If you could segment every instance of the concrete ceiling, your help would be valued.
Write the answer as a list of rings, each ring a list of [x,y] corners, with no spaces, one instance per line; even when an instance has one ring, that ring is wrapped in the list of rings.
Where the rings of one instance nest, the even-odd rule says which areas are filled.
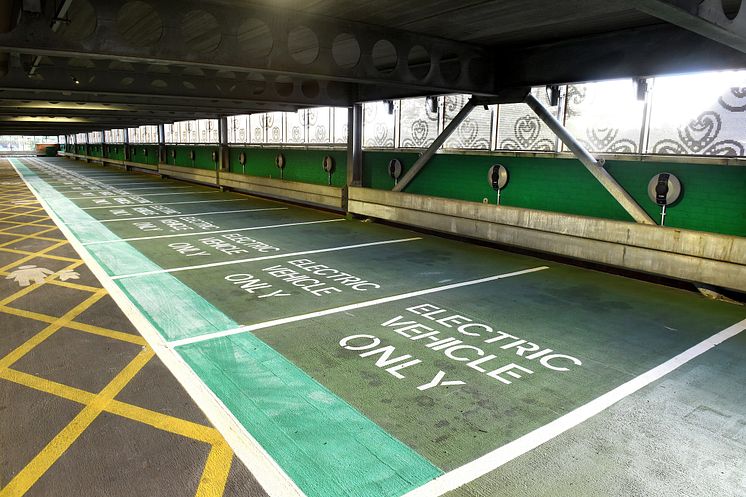
[[[177,120],[328,105],[345,106],[359,101],[458,92],[492,96],[507,88],[698,70],[746,67],[746,7],[734,22],[741,0],[460,0],[254,0],[171,1],[119,0],[0,0],[0,133],[57,133],[170,122]]]

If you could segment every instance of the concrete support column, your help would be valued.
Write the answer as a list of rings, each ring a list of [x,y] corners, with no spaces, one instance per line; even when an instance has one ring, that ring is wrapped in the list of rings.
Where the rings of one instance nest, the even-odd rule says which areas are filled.
[[[124,161],[129,161],[131,157],[130,150],[129,135],[128,128],[124,128],[123,131],[124,137],[123,142],[123,155]],[[129,166],[125,165],[125,170],[130,170]]]
[[[165,163],[166,161],[165,133],[165,124],[159,124],[157,130],[158,128],[158,163]]]
[[[101,130],[101,164],[104,165],[104,158],[108,158],[109,154],[105,152],[106,148],[106,139],[105,130]]]
[[[220,171],[229,171],[229,159],[230,161],[228,142],[228,129],[227,116],[219,117],[219,155],[218,162]]]
[[[85,147],[84,147],[86,159],[85,160],[86,163],[90,163],[92,161],[87,157],[90,157],[90,136],[88,132],[86,132],[85,135]]]
[[[362,104],[356,104],[348,108],[348,129],[347,152],[347,186],[362,186],[362,131],[363,113]]]

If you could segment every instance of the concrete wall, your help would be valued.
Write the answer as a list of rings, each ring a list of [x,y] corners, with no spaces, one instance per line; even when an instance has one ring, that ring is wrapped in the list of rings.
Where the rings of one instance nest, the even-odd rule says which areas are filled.
[[[705,283],[746,292],[746,238],[570,215],[528,209],[499,206],[418,195],[351,187],[348,192],[348,210],[353,213],[457,235],[499,243],[678,279]]]

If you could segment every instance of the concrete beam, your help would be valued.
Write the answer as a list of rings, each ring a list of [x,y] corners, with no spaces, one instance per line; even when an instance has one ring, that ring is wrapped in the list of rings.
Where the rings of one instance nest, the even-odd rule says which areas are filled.
[[[746,54],[746,8],[741,8],[735,17],[731,19],[724,13],[722,0],[628,0],[628,4],[645,13],[698,34],[704,37],[735,49]]]
[[[500,50],[494,61],[498,87],[533,86],[661,75],[698,71],[746,68],[746,54],[676,26],[668,24],[660,24],[537,45],[532,47]]]
[[[251,71],[263,75],[273,87],[279,75],[305,81],[329,80],[358,84],[399,86],[419,88],[423,94],[446,92],[492,93],[494,80],[489,68],[490,53],[483,47],[402,30],[293,11],[285,8],[271,8],[249,3],[233,4],[208,3],[197,0],[149,3],[148,24],[153,26],[152,43],[144,43],[139,39],[128,39],[118,33],[126,32],[121,23],[131,19],[126,4],[104,0],[88,0],[96,17],[95,22],[77,29],[90,28],[90,35],[83,40],[65,35],[65,25],[56,34],[49,28],[54,12],[53,2],[46,2],[44,15],[23,15],[12,31],[0,34],[0,51],[24,53],[31,55],[113,59],[125,62],[167,65],[179,64],[225,71]],[[412,46],[422,46],[429,56],[431,69],[425,77],[419,78],[408,69],[407,54]],[[454,78],[446,65],[458,65],[459,75]],[[201,27],[204,31],[195,35],[190,22]],[[386,39],[385,47],[377,43]]]

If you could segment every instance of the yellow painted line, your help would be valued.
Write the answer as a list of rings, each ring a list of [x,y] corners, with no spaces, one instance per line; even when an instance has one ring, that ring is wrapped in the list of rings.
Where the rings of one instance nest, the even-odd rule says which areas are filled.
[[[222,441],[213,445],[206,462],[195,497],[220,497],[224,494],[225,487],[229,474],[233,455],[232,451],[226,442]]]
[[[78,322],[73,320],[66,323],[64,327],[84,332],[102,336],[139,345],[146,345],[146,340],[139,335],[131,334],[96,326]],[[38,321],[50,324],[55,323],[59,318],[53,316],[5,306],[0,306],[0,312]]]
[[[88,404],[95,398],[95,394],[69,386],[56,382],[35,376],[27,373],[11,369],[6,369],[0,372],[0,378],[30,388],[75,402],[82,404]]]
[[[40,255],[36,252],[32,252],[24,250],[14,249],[10,248],[0,247],[0,251],[10,253],[25,255]],[[61,256],[50,255],[48,254],[44,254],[43,257],[50,259],[63,261],[64,262],[73,262],[79,260],[79,259]]]
[[[116,400],[112,400],[105,411],[155,428],[164,431],[209,444],[215,444],[223,441],[222,436],[214,428],[164,414]],[[81,404],[88,405],[95,399],[96,394],[60,383],[9,368],[0,373],[0,378],[27,387]]]
[[[48,241],[61,242],[67,242],[67,240],[65,239],[56,238],[40,236],[42,234],[57,229],[56,225],[54,228],[50,228],[35,234],[27,234],[23,235],[19,234],[11,234],[9,233],[5,235],[12,236],[16,236],[17,238],[13,240],[1,243],[0,242],[0,247],[4,247],[25,239],[36,239]]]
[[[11,307],[7,306],[0,306],[0,312],[43,322],[50,324],[58,320],[60,318],[52,316],[31,311],[24,310]]]
[[[67,324],[66,327],[87,333],[106,337],[117,340],[144,346],[147,344],[146,340],[140,335],[131,334],[109,329],[72,321]]]
[[[24,228],[51,228],[51,226],[41,226],[37,224],[21,224],[19,223],[9,227],[0,229],[0,233],[3,233],[7,235],[25,235],[29,233],[21,233],[14,231],[10,231],[15,229]],[[4,224],[0,220],[0,225]],[[39,233],[39,231],[34,231],[34,233]]]
[[[148,425],[157,429],[206,443],[212,444],[223,442],[223,438],[216,429],[196,423],[160,413],[119,401],[115,400],[107,407],[106,411],[114,414]]]
[[[54,250],[66,244],[67,241],[64,242],[59,242],[43,250],[33,254],[27,256],[20,259],[19,260],[2,267],[0,267],[0,271],[6,271],[11,268],[19,266],[28,261],[38,257],[46,257],[46,252]]]
[[[78,290],[91,292],[95,292],[101,289],[101,287],[96,287],[75,283],[68,281],[61,281],[57,279],[52,280],[47,282],[47,284],[51,284],[57,286],[69,288]]]
[[[27,213],[18,213],[11,216],[9,217],[23,216],[34,217],[39,219],[40,220],[51,220],[48,215],[44,214],[34,214],[30,212],[25,212]],[[33,212],[37,212],[39,210],[34,208]],[[30,222],[32,223],[39,222],[37,221],[39,220],[35,221]]]
[[[35,214],[23,213],[16,213],[0,219],[2,222],[20,225],[36,225],[41,221],[51,221],[51,219],[47,216]],[[35,217],[39,219],[29,222],[15,221],[8,220],[15,217]]]
[[[0,359],[0,371],[10,366],[28,353],[34,348],[52,335],[61,328],[66,325],[78,315],[83,312],[106,294],[105,289],[92,295],[62,316],[11,352],[4,357]]]
[[[19,228],[28,227],[49,228],[48,226],[30,225],[30,224],[25,226],[23,225],[17,225],[5,228],[0,229],[0,233],[7,234],[28,234],[26,233],[17,233],[9,230],[14,230]],[[35,234],[40,232],[34,232],[34,234]],[[0,224],[2,224],[1,221]]]
[[[90,425],[114,398],[154,355],[153,349],[145,348],[65,427],[6,485],[0,492],[0,497],[22,497],[68,449]]]

